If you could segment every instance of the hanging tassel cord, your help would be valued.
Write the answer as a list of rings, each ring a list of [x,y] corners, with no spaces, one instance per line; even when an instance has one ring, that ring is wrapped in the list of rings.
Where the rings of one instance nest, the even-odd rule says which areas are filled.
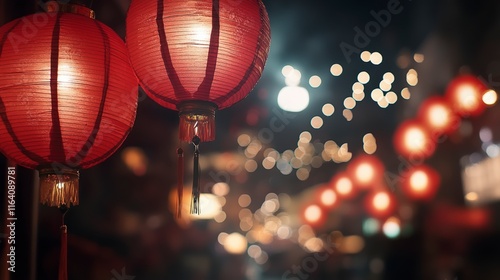
[[[58,280],[68,280],[67,265],[67,226],[65,223],[65,216],[69,209],[65,204],[64,204],[59,207],[62,215],[61,235],[61,243],[60,252],[59,269]]]
[[[192,142],[194,146],[194,154],[193,181],[192,195],[191,210],[191,214],[200,214],[200,179],[199,175],[200,171],[199,162],[199,149],[200,139],[196,134],[193,138]]]
[[[184,153],[182,148],[178,148],[177,152],[178,158],[178,168],[177,173],[178,171],[177,184],[177,192],[178,196],[177,199],[177,217],[181,219],[182,213],[182,208],[183,192],[183,188],[184,182],[183,184],[184,174]]]

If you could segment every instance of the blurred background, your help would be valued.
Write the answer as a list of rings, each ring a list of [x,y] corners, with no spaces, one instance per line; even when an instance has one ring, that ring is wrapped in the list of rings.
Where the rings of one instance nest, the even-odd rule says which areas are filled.
[[[424,101],[433,96],[443,96],[449,83],[461,74],[472,74],[493,90],[500,86],[500,1],[432,1],[336,1],[264,0],[270,18],[272,37],[271,50],[262,78],[248,97],[230,108],[217,112],[217,140],[201,145],[202,216],[192,216],[188,213],[192,169],[187,168],[184,210],[181,220],[175,216],[178,117],[176,112],[160,107],[141,91],[136,122],[124,145],[104,163],[81,172],[80,205],[70,209],[66,217],[69,230],[68,261],[69,279],[225,280],[332,279],[498,279],[500,256],[499,208],[500,188],[499,165],[500,110],[495,100],[486,102],[489,106],[475,117],[462,117],[452,132],[432,139],[436,149],[426,158],[404,159],[395,148],[394,137],[403,122],[415,118]],[[18,222],[16,228],[16,273],[7,274],[2,252],[1,279],[56,279],[59,255],[59,228],[61,217],[57,209],[39,205],[34,183],[37,175],[32,171],[18,166],[16,207]],[[345,187],[337,179],[351,172],[366,157],[375,161],[377,168],[359,173],[361,177],[371,172],[382,178],[385,195],[372,199],[370,190]],[[95,10],[97,19],[110,26],[123,37],[129,0],[81,1]],[[423,164],[435,172],[424,181],[434,183],[432,195],[422,202],[405,191],[405,172]],[[38,11],[37,3],[26,0],[10,1],[0,0],[0,23]],[[192,147],[184,143],[187,165],[191,166]],[[2,224],[5,219],[6,191],[2,195]],[[382,10],[391,11],[390,18],[379,18]],[[4,232],[0,247],[6,253],[6,236]],[[2,156],[2,169],[6,170],[8,163]]]

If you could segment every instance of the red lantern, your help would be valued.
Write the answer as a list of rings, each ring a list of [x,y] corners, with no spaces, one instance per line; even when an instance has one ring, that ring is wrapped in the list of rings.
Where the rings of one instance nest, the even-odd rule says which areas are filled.
[[[438,96],[434,96],[425,100],[422,104],[418,112],[418,116],[422,123],[430,131],[438,136],[443,134],[450,133],[454,131],[459,128],[460,123],[460,119],[458,115],[454,112],[445,98]]]
[[[402,174],[402,188],[404,193],[409,197],[416,200],[429,200],[433,198],[435,194],[440,183],[440,176],[435,170],[430,167],[426,165],[418,165],[420,166],[413,167]]]
[[[483,112],[486,106],[482,100],[484,93],[488,91],[488,87],[478,78],[472,75],[463,75],[457,77],[448,84],[445,95],[454,111],[455,111],[461,116],[467,117],[468,116],[477,116]]]
[[[163,107],[180,110],[180,139],[186,142],[191,142],[196,134],[202,142],[215,140],[215,110],[228,107],[244,98],[252,89],[261,76],[270,46],[270,27],[267,13],[261,0],[247,0],[243,1],[223,0],[205,1],[195,0],[133,0],[130,6],[127,17],[127,45],[133,67],[142,87],[149,96]]]
[[[372,155],[362,155],[355,158],[347,167],[347,171],[355,186],[360,189],[365,189],[377,187],[381,183],[383,182],[385,169],[383,163],[376,157]]]
[[[408,159],[420,161],[430,156],[434,153],[436,146],[436,141],[426,127],[418,120],[408,120],[400,124],[398,128],[397,128],[393,138],[396,152]]]
[[[396,207],[396,200],[393,194],[387,190],[376,190],[368,194],[365,198],[365,207],[368,213],[373,216],[379,218],[385,218],[391,215],[394,211]]]
[[[38,13],[15,20],[0,27],[0,151],[19,165],[40,170],[41,202],[54,206],[69,206],[78,204],[78,169],[88,168],[105,160],[121,145],[131,129],[136,116],[138,82],[129,63],[126,47],[122,39],[111,29],[93,18],[93,11],[81,6],[60,5],[51,1],[48,5],[49,13]]]

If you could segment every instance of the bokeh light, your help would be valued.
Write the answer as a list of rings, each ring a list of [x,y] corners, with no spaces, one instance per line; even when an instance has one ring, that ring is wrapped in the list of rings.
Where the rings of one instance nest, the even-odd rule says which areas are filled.
[[[296,86],[286,86],[281,89],[278,95],[277,101],[280,108],[286,111],[293,112],[300,112],[307,108],[309,104],[309,92],[305,88]]]
[[[342,74],[343,70],[342,66],[339,64],[333,64],[330,69],[331,74],[334,76],[340,76]]]

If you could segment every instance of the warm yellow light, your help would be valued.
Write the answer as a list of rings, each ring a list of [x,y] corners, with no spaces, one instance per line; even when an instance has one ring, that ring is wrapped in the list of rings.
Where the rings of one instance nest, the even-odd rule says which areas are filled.
[[[487,105],[493,105],[497,102],[498,98],[496,91],[490,89],[483,94],[482,98],[483,102]]]
[[[316,116],[311,119],[311,126],[316,129],[318,129],[322,127],[323,125],[323,119],[321,118],[322,117]]]
[[[471,192],[467,193],[465,197],[467,199],[465,200],[472,201],[477,201],[479,197],[477,193],[475,192]]]
[[[352,254],[356,254],[362,251],[365,245],[365,241],[362,237],[353,235],[354,236],[346,236],[342,238],[342,242],[340,247],[339,250],[343,253]]]
[[[388,92],[385,96],[386,101],[387,100],[389,104],[395,104],[397,102],[398,98],[396,94],[392,91]]]
[[[371,53],[368,51],[363,51],[360,55],[361,60],[364,62],[368,62],[370,61]]]
[[[251,137],[249,135],[245,134],[242,134],[238,136],[237,141],[239,146],[241,147],[245,147],[249,145],[251,141]]]
[[[423,54],[415,53],[414,56],[414,61],[418,63],[422,63],[424,60],[424,56]]]
[[[356,101],[351,97],[347,97],[346,99],[345,97],[344,103],[344,107],[347,109],[353,109],[356,105]]]
[[[380,192],[375,195],[373,199],[373,205],[375,209],[380,210],[384,210],[388,208],[390,204],[390,199],[388,194],[384,192]]]
[[[316,88],[320,86],[322,82],[321,78],[319,76],[315,75],[313,76],[311,76],[309,80],[309,83],[311,87]]]
[[[342,74],[343,70],[342,66],[339,64],[333,64],[330,69],[331,74],[334,76],[340,76]]]
[[[383,59],[382,55],[378,52],[373,52],[370,56],[370,62],[371,60],[372,64],[377,65],[381,64],[381,63]]]
[[[414,128],[411,128],[405,133],[404,138],[404,145],[410,150],[415,151],[419,151],[423,149],[424,149],[426,141],[426,137],[424,133],[421,129],[413,127]]]
[[[325,189],[327,190],[322,191],[320,198],[321,203],[326,206],[330,206],[334,205],[337,199],[337,197],[334,191],[330,189]]]
[[[282,68],[281,72],[284,77],[286,77],[291,74],[292,74],[292,73],[294,69],[291,65],[287,65]]]
[[[403,88],[401,91],[401,97],[407,100],[411,98],[411,94],[408,88]]]
[[[365,71],[363,71],[358,74],[357,78],[360,83],[364,84],[368,83],[370,79],[370,75]]]
[[[395,79],[395,78],[394,74],[390,72],[386,72],[383,76],[383,80],[387,82],[388,83],[393,83]]]
[[[307,221],[313,223],[317,222],[321,219],[322,215],[322,212],[320,207],[316,205],[310,205],[305,209],[304,216],[306,220]]]
[[[285,78],[285,84],[288,86],[297,86],[300,84],[301,76],[301,72],[298,70],[297,69],[293,69]]]
[[[324,104],[322,108],[322,112],[325,116],[329,116],[333,115],[333,114],[335,110],[334,106],[332,104],[328,103],[326,104]]]
[[[242,194],[238,199],[238,204],[242,207],[248,207],[250,205],[251,201],[251,197],[247,194]]]
[[[429,183],[429,178],[427,174],[425,172],[421,171],[416,171],[411,175],[410,180],[410,186],[414,191],[419,192],[425,191]]]
[[[367,163],[362,163],[356,168],[355,172],[356,180],[364,184],[368,183],[372,181],[375,175],[375,171],[372,165],[371,165]]]
[[[200,195],[200,214],[192,214],[190,215],[191,219],[197,220],[202,219],[212,219],[219,214],[222,210],[222,206],[220,201],[217,196],[209,193],[203,193],[201,194]]]
[[[239,233],[232,233],[225,237],[225,238],[223,246],[226,251],[231,254],[243,254],[247,249],[247,244],[248,246],[247,240],[244,236]]]
[[[344,109],[343,111],[343,115],[347,121],[351,121],[353,118],[353,114],[351,110],[349,109]]]
[[[214,184],[212,188],[212,193],[218,196],[224,196],[228,194],[230,189],[228,184],[224,182],[219,182],[215,184]]]
[[[343,177],[338,180],[335,186],[336,191],[340,194],[345,195],[350,194],[352,191],[353,187],[352,182],[349,178]]]
[[[438,104],[434,104],[429,110],[429,119],[430,123],[433,127],[440,128],[447,126],[450,121],[450,112],[445,106]]]
[[[352,96],[355,101],[361,101],[365,98],[365,94],[362,90],[361,92],[353,92]]]
[[[476,108],[478,104],[477,105],[478,101],[476,97],[476,93],[477,93],[475,88],[469,85],[462,85],[457,89],[458,95],[458,101],[460,105],[463,109],[470,110],[472,110]]]
[[[385,80],[382,80],[379,84],[379,88],[384,91],[386,92],[390,90],[392,86],[392,85]]]
[[[378,102],[382,99],[384,98],[384,94],[381,89],[377,88],[373,90],[372,89],[371,96],[372,100],[376,102]]]

